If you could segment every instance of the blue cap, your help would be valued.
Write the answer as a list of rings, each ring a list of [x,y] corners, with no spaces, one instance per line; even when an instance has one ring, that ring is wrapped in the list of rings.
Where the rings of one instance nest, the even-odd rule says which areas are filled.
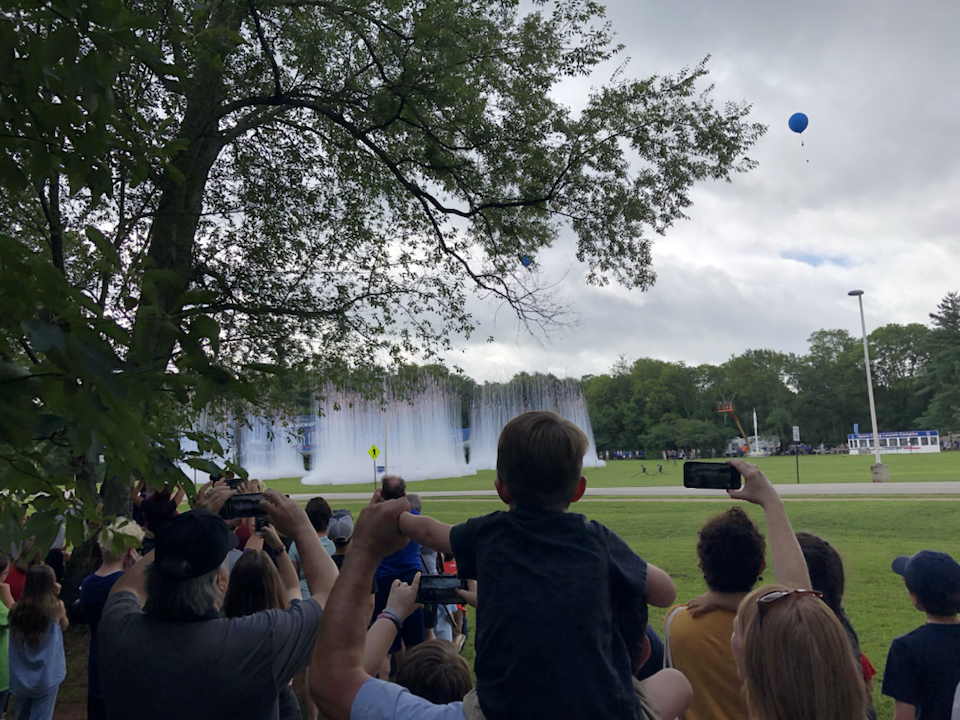
[[[892,571],[904,577],[909,590],[914,593],[921,599],[945,599],[952,595],[960,593],[960,565],[949,554],[935,551],[923,550],[912,556],[899,556],[892,562]]]

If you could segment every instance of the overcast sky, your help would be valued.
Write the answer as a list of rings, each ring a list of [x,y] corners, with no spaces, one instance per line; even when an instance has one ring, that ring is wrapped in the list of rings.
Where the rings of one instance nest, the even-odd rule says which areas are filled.
[[[752,173],[736,176],[733,184],[709,183],[695,187],[689,221],[680,222],[653,246],[657,285],[648,292],[587,286],[569,238],[538,258],[544,281],[559,281],[559,295],[577,310],[582,325],[540,342],[518,328],[508,309],[477,302],[474,307],[480,331],[447,358],[477,380],[505,380],[522,370],[576,377],[607,372],[620,355],[716,365],[752,347],[804,353],[810,333],[821,328],[844,328],[859,336],[859,311],[848,289],[863,288],[868,331],[886,323],[926,322],[945,293],[960,289],[960,63],[957,42],[960,25],[960,4],[954,0],[818,0],[802,3],[759,3],[754,0],[609,0],[608,13],[629,58],[628,77],[675,73],[708,55],[716,101],[745,100],[754,104],[750,119],[770,126],[750,155],[761,163]],[[787,128],[788,117],[797,111],[806,113],[811,121],[802,139]],[[575,108],[587,86],[567,86],[561,99]],[[595,85],[608,80],[612,66],[593,76]]]

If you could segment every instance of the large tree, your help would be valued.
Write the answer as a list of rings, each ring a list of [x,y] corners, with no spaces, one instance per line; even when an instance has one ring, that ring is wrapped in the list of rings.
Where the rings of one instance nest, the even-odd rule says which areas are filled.
[[[246,389],[244,373],[308,363],[320,375],[386,358],[429,357],[475,327],[464,302],[473,291],[501,299],[533,328],[550,328],[559,310],[521,263],[571,231],[592,283],[618,282],[643,290],[656,279],[650,261],[650,238],[684,216],[695,181],[729,178],[755,164],[745,154],[765,129],[746,121],[747,104],[712,105],[701,64],[668,77],[628,80],[623,70],[569,107],[560,101],[566,80],[587,76],[619,51],[599,4],[583,0],[535,1],[527,10],[512,1],[218,0],[203,4],[144,0],[12,0],[0,21],[2,90],[3,314],[4,412],[19,420],[3,424],[3,484],[21,494],[75,489],[92,502],[105,493],[108,513],[123,510],[123,486],[132,471],[158,481],[176,478],[177,436],[185,419],[224,393]],[[92,470],[102,456],[108,475],[99,491]],[[195,437],[202,447],[218,450],[210,438]]]

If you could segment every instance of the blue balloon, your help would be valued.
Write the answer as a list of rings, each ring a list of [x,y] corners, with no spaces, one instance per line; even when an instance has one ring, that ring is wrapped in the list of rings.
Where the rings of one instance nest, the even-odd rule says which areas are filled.
[[[522,263],[524,267],[528,267],[531,263],[531,258],[528,256],[523,256],[522,261]]]
[[[790,117],[788,123],[790,129],[796,133],[801,133],[808,127],[808,117],[802,113],[796,113]]]

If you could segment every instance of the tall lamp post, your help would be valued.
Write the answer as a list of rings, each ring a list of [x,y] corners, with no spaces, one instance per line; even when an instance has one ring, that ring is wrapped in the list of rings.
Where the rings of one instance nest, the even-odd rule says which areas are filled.
[[[871,415],[873,435],[873,440],[876,462],[871,468],[871,478],[873,482],[888,482],[890,478],[889,467],[882,463],[880,454],[879,435],[873,390],[872,381],[872,375],[869,357],[868,345],[863,306],[862,298],[864,290],[850,290],[847,295],[857,297],[859,304],[867,381],[869,403]]]

